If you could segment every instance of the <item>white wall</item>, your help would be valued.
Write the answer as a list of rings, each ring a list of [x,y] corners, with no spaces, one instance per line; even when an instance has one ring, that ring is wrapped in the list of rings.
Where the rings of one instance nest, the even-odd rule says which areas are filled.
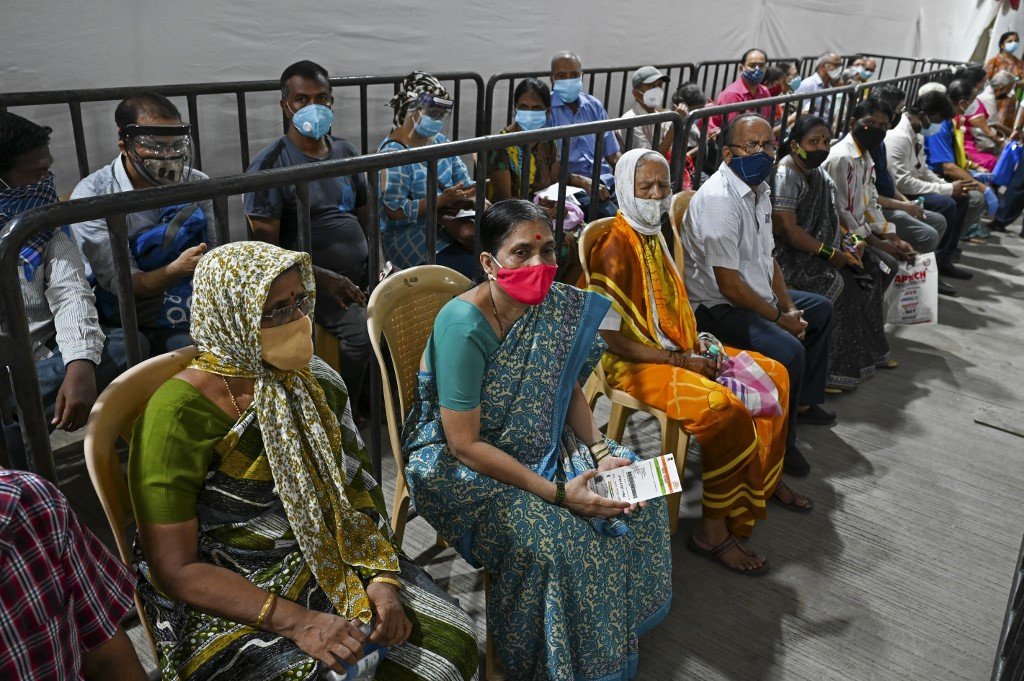
[[[335,75],[402,73],[415,69],[477,71],[486,78],[498,71],[545,69],[552,52],[573,48],[592,66],[734,58],[754,44],[780,56],[803,56],[828,50],[961,59],[969,56],[980,34],[997,10],[996,0],[653,0],[644,2],[561,0],[427,2],[407,0],[273,2],[266,0],[148,2],[136,0],[97,0],[73,3],[54,0],[3,0],[0,46],[0,91],[14,91],[276,78],[287,64],[304,57],[321,62]],[[213,175],[238,171],[238,151],[231,96],[201,101],[205,166]],[[55,128],[53,148],[61,193],[68,191],[78,179],[66,110],[24,108],[16,111]],[[114,157],[113,104],[85,106],[92,168]],[[280,132],[276,97],[269,95],[250,100],[250,132],[254,152]],[[352,138],[357,137],[348,110],[341,104],[335,130]],[[382,93],[369,103],[384,131],[388,116]],[[223,137],[219,146],[211,135]]]

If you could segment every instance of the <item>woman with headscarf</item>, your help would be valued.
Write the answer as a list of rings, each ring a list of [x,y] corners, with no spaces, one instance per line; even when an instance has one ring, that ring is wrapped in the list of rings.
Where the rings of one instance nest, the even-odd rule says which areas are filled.
[[[612,306],[601,327],[609,348],[602,361],[609,384],[677,419],[700,444],[703,457],[703,509],[701,522],[689,541],[690,548],[742,574],[762,574],[767,568],[766,560],[737,543],[735,537],[750,535],[756,520],[766,518],[766,502],[772,497],[793,511],[810,511],[811,502],[789,489],[780,479],[786,443],[789,380],[785,366],[754,352],[749,353],[775,384],[781,409],[779,415],[753,417],[734,392],[716,382],[719,364],[706,356],[713,345],[732,355],[740,351],[722,347],[712,335],[699,334],[684,284],[662,234],[662,216],[669,210],[671,191],[668,163],[661,154],[647,150],[634,150],[623,155],[615,169],[619,210],[609,231],[596,240],[589,253],[590,289],[612,300]]]
[[[484,251],[478,260],[488,278],[474,288],[449,302],[438,314],[422,360],[417,398],[405,426],[403,450],[408,459],[407,476],[417,511],[470,563],[487,569],[491,577],[487,620],[508,679],[624,680],[636,676],[638,638],[665,617],[671,601],[671,569],[666,504],[660,497],[642,508],[596,495],[588,485],[598,472],[634,463],[637,455],[601,435],[581,388],[605,348],[597,333],[609,302],[594,294],[554,282],[556,243],[544,209],[525,200],[512,199],[495,203],[484,215],[481,230]]]
[[[874,374],[876,365],[885,366],[889,359],[889,349],[884,329],[883,294],[897,273],[883,274],[877,257],[865,246],[863,239],[843,229],[839,222],[835,183],[822,166],[829,153],[831,132],[824,120],[814,116],[803,116],[791,129],[785,145],[781,148],[772,190],[773,232],[776,238],[775,257],[790,287],[828,297],[835,307],[835,326],[829,358],[826,387],[832,391],[851,390]]]
[[[380,171],[380,226],[385,257],[400,269],[425,263],[426,223],[427,164],[423,162],[388,168]],[[440,82],[428,73],[417,71],[408,75],[388,105],[394,108],[393,130],[378,148],[378,152],[398,151],[449,141],[441,131],[454,110],[454,101]],[[437,211],[454,209],[475,197],[475,185],[464,162],[457,155],[437,160]],[[439,228],[436,243],[436,262],[473,277],[476,262],[471,242],[465,243]]]
[[[358,662],[374,664],[377,646],[389,649],[375,672],[378,679],[470,679],[477,670],[477,652],[473,623],[458,606],[392,544],[383,498],[354,425],[346,390],[338,375],[313,356],[311,319],[315,293],[310,256],[258,242],[228,244],[205,255],[196,271],[191,331],[199,352],[186,369],[157,389],[134,428],[129,461],[129,486],[138,525],[136,556],[140,593],[157,645],[163,679],[321,679]]]

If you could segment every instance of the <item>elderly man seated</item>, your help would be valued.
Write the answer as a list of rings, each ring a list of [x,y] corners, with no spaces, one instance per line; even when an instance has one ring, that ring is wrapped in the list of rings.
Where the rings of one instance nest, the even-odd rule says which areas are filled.
[[[583,92],[583,66],[577,53],[567,51],[556,54],[551,61],[552,99],[548,127],[553,127],[594,122],[609,119],[608,113],[599,99]],[[585,189],[586,194],[577,196],[588,219],[614,216],[616,208],[611,196],[614,186],[613,168],[620,154],[619,144],[614,133],[609,131],[604,134],[604,158],[600,159],[600,185],[598,189],[598,206],[590,207],[590,196],[595,159],[595,135],[588,135],[571,138],[569,154],[570,184]]]
[[[823,409],[829,348],[834,320],[833,306],[825,296],[788,290],[781,269],[773,257],[774,242],[769,184],[765,182],[772,174],[777,149],[770,123],[759,114],[747,113],[737,117],[722,135],[722,164],[693,197],[686,214],[682,240],[686,255],[686,286],[699,328],[736,347],[754,350],[787,366],[790,382],[789,421],[784,470],[796,475],[806,475],[810,467],[795,443],[798,422],[823,425],[834,423],[835,415]]]
[[[643,66],[634,72],[631,79],[634,103],[631,109],[623,114],[622,118],[627,119],[635,116],[667,111],[663,105],[666,99],[666,89],[670,80],[654,66]],[[616,132],[621,148],[625,150],[636,149],[654,149],[654,124],[634,128],[631,141],[627,145],[627,131],[621,130]],[[664,155],[669,154],[672,144],[672,123],[664,122],[660,127],[658,150]]]
[[[835,87],[843,72],[842,61],[841,57],[835,52],[827,52],[820,57],[816,63],[815,71],[810,77],[803,79],[800,85],[796,90],[797,94],[811,93],[817,91]],[[804,108],[805,113],[809,112],[819,116],[830,124],[834,114],[832,104],[832,95],[808,100]]]

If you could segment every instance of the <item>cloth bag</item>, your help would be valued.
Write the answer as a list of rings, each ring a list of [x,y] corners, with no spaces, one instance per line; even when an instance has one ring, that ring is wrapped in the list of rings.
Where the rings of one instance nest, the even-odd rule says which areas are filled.
[[[1014,140],[1007,143],[1000,156],[993,170],[991,178],[991,184],[998,186],[1004,186],[1009,184],[1013,177],[1015,171],[1020,162],[1021,156],[1024,151],[1024,145]]]
[[[887,323],[902,325],[925,324],[936,324],[938,320],[938,270],[934,253],[919,254],[913,263],[901,262],[896,276],[884,297]]]
[[[741,352],[735,356],[724,359],[721,372],[716,381],[730,390],[738,397],[753,417],[780,415],[782,411],[778,398],[778,388],[767,374],[747,352]]]

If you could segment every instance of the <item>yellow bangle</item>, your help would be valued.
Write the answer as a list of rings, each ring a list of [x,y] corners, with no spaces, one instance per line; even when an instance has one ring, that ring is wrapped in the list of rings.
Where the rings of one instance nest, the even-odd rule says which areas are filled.
[[[394,577],[387,575],[381,575],[371,578],[370,583],[382,583],[391,585],[400,591],[403,587],[401,581]]]
[[[266,618],[270,612],[277,597],[277,593],[270,592],[262,607],[258,616],[251,626],[255,629],[260,630]]]

